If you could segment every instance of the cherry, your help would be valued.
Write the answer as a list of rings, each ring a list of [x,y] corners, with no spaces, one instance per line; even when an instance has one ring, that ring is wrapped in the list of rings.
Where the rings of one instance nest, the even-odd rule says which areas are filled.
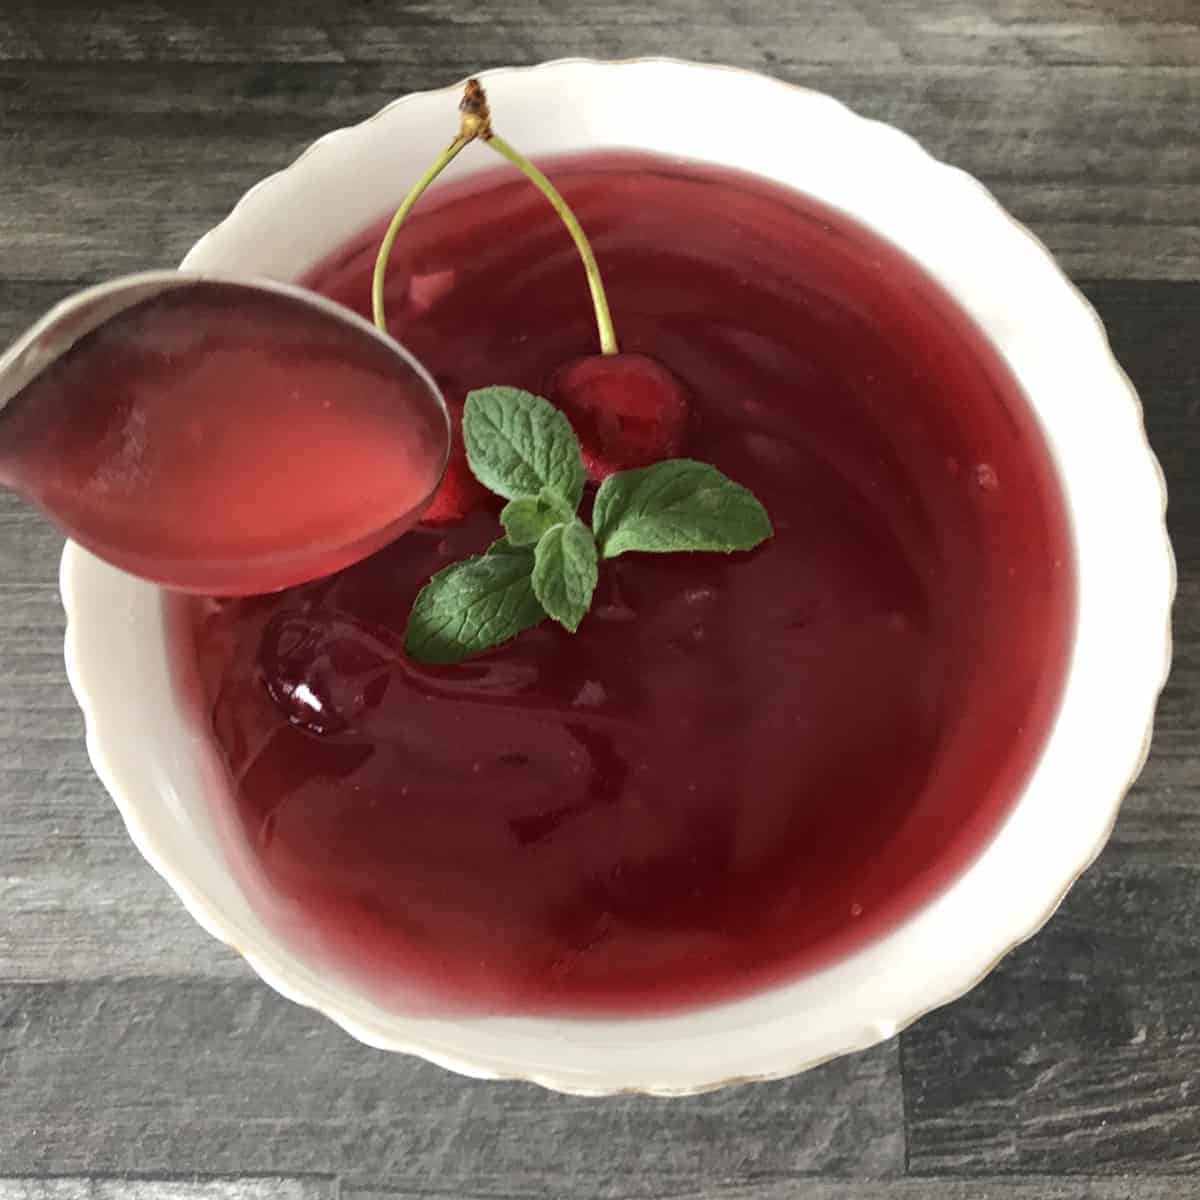
[[[286,610],[277,613],[264,627],[257,660],[266,688],[277,707],[290,723],[315,734],[336,734],[349,729],[384,697],[400,649],[390,630],[372,627],[348,617],[329,613]]]
[[[428,524],[441,524],[458,521],[490,501],[490,494],[471,472],[467,460],[462,431],[464,400],[447,398],[446,402],[452,421],[451,450],[442,482],[421,519]]]
[[[550,399],[566,414],[579,438],[589,479],[597,483],[617,471],[645,466],[679,455],[685,439],[688,403],[683,385],[665,366],[645,355],[634,353],[592,355],[567,363],[554,374],[550,386]]]

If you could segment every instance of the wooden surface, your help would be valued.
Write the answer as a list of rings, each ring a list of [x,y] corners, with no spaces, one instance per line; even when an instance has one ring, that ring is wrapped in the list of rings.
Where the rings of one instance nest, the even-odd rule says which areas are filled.
[[[451,82],[477,67],[578,54],[621,56],[656,52],[745,65],[832,92],[867,114],[900,124],[938,154],[977,174],[1049,244],[1094,302],[1144,400],[1150,433],[1168,476],[1181,579],[1175,672],[1163,700],[1154,752],[1106,851],[1047,929],[965,999],[922,1020],[897,1041],[791,1080],[681,1101],[563,1099],[526,1086],[477,1083],[361,1047],[321,1018],[279,999],[197,926],[134,850],[86,761],[79,719],[63,676],[56,570],[60,541],[39,519],[0,499],[0,1200],[410,1200],[415,1197],[659,1197],[736,1200],[1157,1200],[1200,1196],[1200,544],[1200,3],[1180,0],[663,0],[657,7],[627,0],[511,0],[499,6],[262,0],[257,3],[0,1],[0,343],[77,285],[136,268],[169,265],[254,182],[329,128],[360,119],[400,92]]]

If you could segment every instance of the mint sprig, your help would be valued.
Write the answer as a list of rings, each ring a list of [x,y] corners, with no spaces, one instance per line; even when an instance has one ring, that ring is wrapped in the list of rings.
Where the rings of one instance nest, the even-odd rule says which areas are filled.
[[[597,490],[591,529],[576,515],[586,482],[579,441],[565,416],[545,399],[512,387],[492,387],[471,392],[466,399],[462,429],[470,470],[483,485],[509,501],[500,516],[506,534],[482,554],[451,565],[434,575],[417,596],[406,628],[406,650],[412,659],[444,665],[465,661],[512,638],[549,617],[575,633],[590,607],[601,561],[629,552],[730,552],[751,550],[773,534],[769,516],[754,495],[710,465],[685,458],[612,474]]]

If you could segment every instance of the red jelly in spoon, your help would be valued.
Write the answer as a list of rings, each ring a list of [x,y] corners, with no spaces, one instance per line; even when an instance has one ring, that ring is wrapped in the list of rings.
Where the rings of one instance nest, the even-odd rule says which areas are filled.
[[[192,282],[126,309],[76,343],[0,411],[0,480],[40,506],[74,539],[119,567],[177,589],[223,595],[267,592],[336,571],[374,551],[420,518],[442,475],[448,448],[447,413],[432,382],[397,347],[356,316],[345,320],[300,296],[230,282]]]

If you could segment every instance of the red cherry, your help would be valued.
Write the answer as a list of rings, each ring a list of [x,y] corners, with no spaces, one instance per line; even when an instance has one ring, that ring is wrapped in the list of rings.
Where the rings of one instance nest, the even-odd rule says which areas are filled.
[[[570,362],[556,372],[550,386],[551,400],[566,414],[580,440],[588,477],[596,483],[617,471],[644,466],[679,455],[684,442],[688,403],[684,387],[666,367],[644,355],[633,353],[591,356]]]
[[[452,425],[451,451],[443,479],[422,519],[426,524],[442,524],[461,520],[473,511],[487,504],[491,499],[489,491],[472,475],[468,464],[462,433],[464,401],[447,399]]]
[[[264,627],[257,660],[269,695],[290,723],[316,734],[335,734],[349,729],[381,701],[388,686],[399,651],[394,635],[387,629],[370,626],[342,614],[285,610],[278,612]]]

